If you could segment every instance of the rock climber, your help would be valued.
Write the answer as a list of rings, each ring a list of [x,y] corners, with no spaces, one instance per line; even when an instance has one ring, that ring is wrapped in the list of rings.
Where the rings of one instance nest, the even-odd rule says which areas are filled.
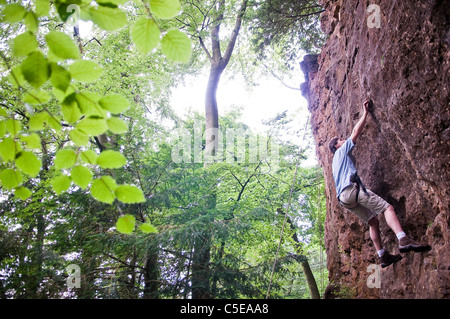
[[[348,210],[360,218],[365,224],[369,226],[370,235],[378,254],[381,263],[381,267],[384,268],[402,259],[401,255],[392,255],[386,250],[382,244],[380,233],[379,222],[377,216],[383,213],[388,226],[394,231],[398,239],[399,251],[403,253],[411,251],[420,252],[430,251],[431,247],[427,244],[418,243],[410,237],[406,235],[397,217],[394,207],[370,190],[365,188],[357,174],[357,171],[351,157],[351,152],[366,123],[366,119],[369,113],[369,100],[363,102],[363,115],[353,129],[350,137],[346,140],[335,137],[329,141],[329,148],[333,154],[332,169],[338,199],[340,204]]]

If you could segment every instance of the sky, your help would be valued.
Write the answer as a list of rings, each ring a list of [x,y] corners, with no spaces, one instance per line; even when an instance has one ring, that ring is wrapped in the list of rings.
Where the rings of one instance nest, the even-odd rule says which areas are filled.
[[[294,90],[286,87],[276,78],[261,78],[258,85],[250,90],[246,86],[244,80],[236,77],[232,80],[222,77],[218,89],[217,96],[219,112],[219,116],[231,110],[233,105],[243,107],[243,114],[241,120],[252,128],[252,130],[258,131],[262,130],[262,121],[272,118],[279,113],[284,111],[295,112],[303,110],[302,114],[307,116],[307,103],[301,94],[299,90]],[[188,81],[185,85],[177,88],[173,91],[173,97],[171,101],[172,107],[181,114],[185,114],[191,109],[204,113],[204,99],[207,82],[207,75],[201,75]],[[301,82],[303,82],[303,73],[297,75],[297,83],[290,83],[291,86],[299,87]]]

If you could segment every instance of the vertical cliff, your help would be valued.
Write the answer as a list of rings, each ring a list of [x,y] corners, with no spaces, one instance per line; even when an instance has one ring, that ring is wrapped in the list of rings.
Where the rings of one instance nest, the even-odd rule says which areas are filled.
[[[329,36],[319,56],[306,56],[302,64],[306,80],[302,87],[303,95],[307,98],[319,162],[324,169],[327,196],[326,243],[330,284],[324,297],[381,298],[450,298],[450,208],[450,165],[449,54],[450,38],[449,19],[450,1],[426,0],[405,1],[395,0],[322,0],[325,11],[321,18],[321,28]],[[368,97],[374,102],[364,131],[353,152],[359,174],[368,187],[383,197],[394,206],[406,232],[416,239],[426,241],[433,247],[429,253],[404,253],[401,261],[380,271],[380,287],[368,288],[367,277],[375,275],[369,265],[377,263],[376,252],[370,239],[368,229],[355,217],[343,210],[337,202],[331,168],[332,155],[328,149],[327,143],[333,136],[348,137],[361,114],[362,103]],[[395,235],[380,216],[383,243],[391,252],[398,253],[397,241]]]

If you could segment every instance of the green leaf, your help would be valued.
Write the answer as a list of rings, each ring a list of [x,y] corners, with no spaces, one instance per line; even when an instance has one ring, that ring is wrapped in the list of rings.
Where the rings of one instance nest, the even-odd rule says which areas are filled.
[[[59,132],[61,130],[62,126],[60,120],[54,116],[53,116],[50,114],[48,114],[48,118],[47,122],[49,126]]]
[[[152,13],[159,18],[166,19],[170,19],[178,15],[181,9],[181,6],[179,0],[150,0],[150,9],[151,13]]]
[[[128,203],[128,204],[145,202],[145,199],[142,190],[134,186],[130,185],[121,185],[116,188],[115,193],[117,199],[124,203]]]
[[[156,227],[151,224],[152,223],[146,222],[148,223],[144,223],[139,226],[139,229],[143,232],[147,234],[152,233],[158,233],[158,231]]]
[[[59,175],[61,176],[54,177],[50,182],[54,191],[57,195],[59,195],[63,192],[68,190],[71,184],[71,180],[69,176],[65,175]]]
[[[45,37],[49,47],[55,55],[61,58],[66,59],[80,59],[80,53],[78,47],[72,39],[71,37],[64,33],[59,31],[50,31]]]
[[[39,131],[45,129],[45,128],[48,123],[49,119],[48,120],[49,117],[47,112],[39,112],[41,113],[36,113],[30,117],[29,122],[29,129],[33,131]]]
[[[22,183],[22,176],[19,171],[17,171],[13,169],[6,169],[1,172],[0,177],[1,182],[4,188],[8,189],[12,189],[15,188]]]
[[[6,130],[10,132],[12,136],[15,136],[20,132],[21,128],[21,122],[17,120],[13,119],[8,119],[6,122]]]
[[[80,108],[82,113],[89,117],[89,116],[98,117],[106,117],[107,113],[98,103],[101,97],[97,94],[92,92],[81,92],[76,94],[76,99]]]
[[[74,150],[66,149],[61,149],[56,153],[54,161],[55,168],[59,170],[60,169],[65,169],[73,167],[77,159],[77,155],[75,151]]]
[[[26,93],[23,100],[25,102],[33,105],[37,105],[45,103],[49,101],[50,100],[50,96],[47,92],[43,91],[39,91],[35,90],[36,91],[28,92]]]
[[[50,69],[46,59],[43,54],[39,51],[32,51],[28,56],[22,63],[21,68],[23,74],[25,79],[36,89],[38,89],[46,82],[50,75]]]
[[[33,133],[29,135],[22,135],[20,138],[26,145],[28,149],[41,149],[42,145],[41,144],[41,139],[39,135],[35,133]]]
[[[113,193],[116,188],[117,188],[117,184],[115,180],[110,176],[102,176],[101,179],[108,187]]]
[[[106,132],[108,128],[107,129],[106,121],[105,119],[85,118],[78,123],[77,126],[78,129],[91,136],[97,136],[102,134]]]
[[[16,152],[20,151],[19,147],[13,138],[8,137],[8,138],[3,139],[3,140],[0,144],[0,154],[3,159],[5,162],[12,161],[15,159]]]
[[[89,185],[92,180],[93,175],[89,169],[83,166],[76,166],[72,169],[71,173],[71,177],[74,184],[78,186],[83,189],[84,189]]]
[[[25,187],[18,187],[17,189],[16,187],[15,193],[14,193],[16,197],[22,200],[25,200],[29,198],[32,194],[31,190]]]
[[[95,165],[98,157],[96,153],[92,150],[88,150],[83,152],[82,152],[80,156],[82,161],[89,164]]]
[[[89,143],[89,135],[86,134],[82,131],[76,128],[72,130],[69,133],[70,140],[76,145],[79,146],[87,146]]]
[[[51,73],[50,80],[53,86],[62,91],[65,92],[70,84],[71,80],[71,76],[70,72],[63,67],[54,62],[50,62]]]
[[[74,88],[70,86],[69,86],[66,91],[67,92],[64,92],[59,89],[55,87],[54,86],[52,92],[54,96],[58,101],[59,102],[63,102],[66,97],[71,94],[74,93]]]
[[[37,157],[35,154],[29,151],[21,151],[15,161],[16,165],[21,171],[30,176],[33,177],[37,176],[41,169],[42,162]]]
[[[126,13],[117,8],[113,8],[102,6],[92,7],[89,10],[89,14],[93,22],[101,28],[108,31],[112,31],[120,28],[126,25],[127,21]]]
[[[178,30],[171,30],[164,36],[161,42],[162,48],[163,53],[170,59],[177,62],[188,62],[190,58],[192,50],[191,46],[191,42],[189,38],[185,34]]]
[[[21,66],[17,66],[12,69],[9,75],[9,79],[13,86],[17,88],[17,87],[22,86],[26,83],[26,81],[23,75],[21,68]]]
[[[79,108],[78,104],[76,100],[76,93],[72,93],[67,96],[66,97],[63,101],[61,106],[61,110],[63,117],[63,119],[69,123],[74,123],[79,120],[81,116],[81,112]]]
[[[6,122],[4,121],[0,121],[0,138],[2,138],[6,133]]]
[[[102,97],[99,101],[99,105],[104,109],[114,114],[117,114],[122,112],[128,109],[130,106],[129,102],[126,98],[119,94],[109,94],[109,95]]]
[[[13,46],[13,54],[18,57],[19,56],[25,56],[36,49],[38,47],[38,43],[34,34],[33,33],[28,31],[23,33],[19,35],[14,39]]]
[[[114,191],[117,186],[116,182],[111,177],[107,176],[103,176],[103,177],[94,180],[91,187],[91,193],[94,198],[101,202],[107,203],[110,204],[114,201],[115,198]]]
[[[107,124],[110,131],[116,134],[120,134],[125,133],[128,131],[128,125],[121,119],[116,117],[112,117],[108,119],[107,120]]]
[[[5,21],[11,23],[16,23],[22,21],[26,13],[26,11],[24,7],[17,3],[13,3],[13,4],[6,5],[3,11]]]
[[[27,31],[30,31],[34,33],[37,32],[39,24],[39,21],[37,15],[33,12],[27,12],[25,16],[25,20],[24,21],[26,28]]]
[[[88,83],[96,81],[101,76],[102,70],[95,62],[84,60],[77,60],[69,66],[69,70],[72,78],[76,80],[84,83]]]
[[[130,234],[134,231],[136,221],[134,216],[130,215],[124,215],[119,217],[116,223],[116,228],[118,232],[125,234]]]
[[[105,150],[107,151],[104,151],[98,156],[97,160],[97,164],[102,168],[110,168],[110,169],[123,167],[126,163],[126,158],[120,153],[116,151],[110,150]]]
[[[50,1],[46,0],[36,0],[35,3],[36,8],[35,12],[38,17],[47,16],[49,12],[50,8]]]
[[[156,48],[160,41],[160,30],[154,20],[144,17],[142,17],[136,21],[131,30],[131,37],[137,48],[141,53],[146,54],[150,53],[154,48]]]

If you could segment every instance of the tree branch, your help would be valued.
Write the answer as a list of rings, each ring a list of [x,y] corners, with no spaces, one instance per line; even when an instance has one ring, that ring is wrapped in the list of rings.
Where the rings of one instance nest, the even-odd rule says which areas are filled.
[[[285,83],[284,82],[282,78],[277,75],[266,65],[263,66],[271,73],[271,75],[274,77],[278,80],[279,80],[282,85],[290,89],[297,90],[301,91],[300,90],[300,87],[294,87],[289,85]]]
[[[211,40],[212,56],[215,61],[219,62],[222,58],[221,54],[220,41],[219,39],[220,27],[223,21],[224,17],[223,13],[225,4],[225,0],[220,0],[220,1],[216,10],[217,16],[217,17],[213,22],[213,28],[211,32]]]
[[[198,36],[199,41],[202,48],[206,54],[210,61],[211,63],[213,59],[210,53],[204,43],[202,37]]]
[[[248,0],[242,0],[242,2],[237,15],[234,28],[232,32],[231,38],[224,55],[223,60],[224,65],[226,65],[229,61],[235,45],[240,28],[242,23],[242,19],[245,13],[247,6]]]

